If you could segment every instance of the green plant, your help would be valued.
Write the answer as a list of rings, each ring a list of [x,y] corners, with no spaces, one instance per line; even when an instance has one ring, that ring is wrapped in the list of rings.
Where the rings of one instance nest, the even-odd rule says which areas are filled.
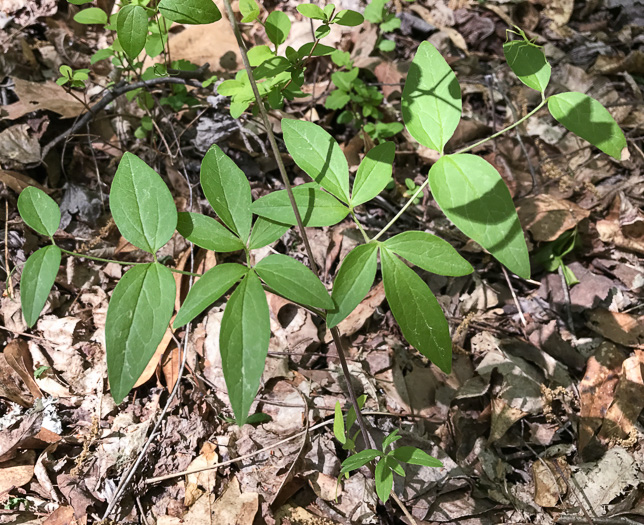
[[[338,67],[346,69],[342,71],[336,71],[330,76],[336,89],[330,92],[325,102],[325,108],[340,111],[336,121],[341,124],[352,124],[356,127],[360,128],[374,140],[378,142],[391,137],[402,131],[403,125],[399,122],[386,123],[382,121],[383,115],[379,108],[384,97],[377,87],[368,85],[358,77],[360,69],[354,66],[349,53],[336,50],[330,55],[332,60]]]
[[[383,34],[392,32],[400,28],[401,20],[392,12],[388,9],[387,5],[391,0],[371,0],[365,9],[364,15],[366,20],[378,26],[380,33],[376,45],[379,50],[385,52],[392,52],[395,48],[395,41],[383,38]]]
[[[245,74],[254,97],[233,103],[240,105],[254,103],[263,120],[286,188],[253,200],[246,174],[216,145],[204,157],[201,167],[201,188],[219,220],[198,213],[178,212],[164,180],[142,160],[129,152],[123,155],[112,184],[110,202],[113,219],[124,238],[149,255],[146,263],[116,262],[130,267],[115,287],[108,308],[105,332],[110,393],[118,404],[127,396],[156,350],[173,315],[176,289],[172,272],[190,273],[166,267],[155,255],[177,232],[195,245],[218,252],[238,252],[238,261],[220,264],[198,277],[181,306],[172,325],[175,330],[186,325],[232,289],[221,323],[220,344],[223,371],[234,416],[239,426],[247,422],[251,405],[259,387],[270,338],[269,310],[264,290],[269,290],[307,308],[327,322],[341,357],[342,345],[337,326],[365,297],[375,281],[379,258],[386,297],[391,310],[407,342],[446,373],[450,373],[452,351],[448,323],[432,291],[410,264],[426,271],[448,276],[463,276],[474,269],[449,243],[424,231],[408,231],[380,240],[430,184],[433,198],[453,224],[521,278],[530,277],[529,253],[511,196],[495,167],[468,151],[522,123],[546,105],[557,122],[618,160],[626,146],[625,135],[602,104],[579,92],[545,96],[550,67],[541,49],[525,39],[506,45],[505,51],[512,69],[523,83],[542,92],[542,102],[522,118],[488,138],[448,155],[443,151],[461,119],[462,105],[458,79],[438,50],[426,41],[420,45],[409,70],[402,96],[402,118],[411,137],[439,154],[427,177],[385,227],[371,238],[354,211],[377,196],[391,181],[396,148],[392,142],[383,142],[366,153],[351,184],[347,160],[335,139],[319,126],[309,122],[286,118],[281,121],[285,146],[292,159],[312,180],[291,189],[265,110],[262,92],[255,84],[255,73],[268,61],[289,66],[281,72],[293,78],[292,59],[272,56]],[[30,186],[19,195],[18,209],[26,224],[51,242],[31,255],[23,267],[20,288],[23,314],[28,325],[33,326],[44,307],[59,270],[62,254],[107,261],[70,251],[56,244],[54,236],[60,224],[60,211],[56,203],[42,191]],[[321,227],[336,224],[350,215],[366,240],[343,258],[330,294],[313,271],[289,256],[275,253],[254,264],[252,252],[280,238],[290,227],[297,225],[308,253],[310,249],[304,227]],[[437,460],[404,447],[387,450],[398,437],[393,433],[379,451],[372,447],[350,457],[343,467],[344,474],[379,457],[375,470],[379,496],[385,501],[392,488],[393,472],[401,473],[400,461],[439,467]],[[212,0],[162,0],[158,7],[162,16],[186,23],[193,19],[185,12],[186,5],[217,18]],[[276,50],[287,34],[284,18],[271,13],[264,24]],[[334,15],[334,8],[318,11],[311,7],[304,9],[327,24],[358,20],[352,13]],[[358,401],[349,389],[356,421],[367,438]],[[306,52],[298,51],[293,60],[304,66],[303,56],[313,57],[317,39]],[[255,3],[243,1],[245,17],[256,15]],[[285,97],[290,85],[286,77],[278,92]],[[355,444],[355,435],[345,438],[344,444]]]
[[[78,88],[83,89],[86,87],[85,82],[89,77],[89,69],[80,69],[74,70],[68,66],[62,64],[59,69],[61,76],[56,81],[57,85],[63,86],[68,85],[72,88]]]
[[[577,233],[577,227],[575,229],[562,233],[559,238],[542,246],[535,255],[534,262],[542,265],[545,270],[551,272],[555,272],[561,267],[566,283],[571,286],[579,282],[573,271],[563,262],[564,257],[573,252],[576,247],[580,244],[580,239]]]

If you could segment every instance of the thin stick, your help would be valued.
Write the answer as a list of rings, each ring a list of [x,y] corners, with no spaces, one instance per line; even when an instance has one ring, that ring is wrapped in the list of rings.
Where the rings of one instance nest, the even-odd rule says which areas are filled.
[[[7,276],[7,281],[8,295],[10,298],[14,298],[14,293],[12,281],[12,277],[10,269],[8,239],[9,217],[8,202],[5,198],[5,230],[4,234],[5,252],[5,268]]]

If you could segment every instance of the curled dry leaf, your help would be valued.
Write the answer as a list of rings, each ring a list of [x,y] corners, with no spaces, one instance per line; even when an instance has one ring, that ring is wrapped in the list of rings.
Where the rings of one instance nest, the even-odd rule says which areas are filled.
[[[30,482],[34,474],[35,453],[32,449],[27,451],[13,459],[0,464],[0,494],[25,485]]]
[[[532,466],[532,472],[535,484],[534,502],[543,507],[555,507],[563,498],[567,492],[568,481],[571,475],[570,468],[564,457],[560,457],[553,459],[544,459],[535,461]]]
[[[525,198],[519,203],[518,212],[522,226],[531,232],[534,241],[554,241],[564,232],[573,228],[582,220],[588,217],[590,212],[569,201],[555,198],[545,194]]]
[[[597,309],[590,312],[588,318],[588,326],[594,331],[606,338],[618,344],[630,347],[641,347],[644,343],[644,316],[636,317],[626,313],[615,312],[605,309]]]
[[[54,112],[58,114],[63,118],[73,118],[85,112],[85,107],[81,102],[65,91],[65,89],[54,82],[49,81],[44,83],[27,81],[16,77],[12,78],[14,85],[13,89],[18,97],[19,101],[3,107],[2,111],[7,113],[6,118],[10,120],[15,120],[29,113],[40,110],[46,110]]]

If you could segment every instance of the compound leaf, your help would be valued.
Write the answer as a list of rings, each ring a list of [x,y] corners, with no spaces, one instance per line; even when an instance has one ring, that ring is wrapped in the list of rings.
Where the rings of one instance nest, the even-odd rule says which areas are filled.
[[[28,326],[33,327],[44,307],[59,270],[61,259],[61,250],[56,246],[50,245],[35,252],[28,258],[23,268],[20,283],[20,292],[22,312]]]
[[[506,42],[503,46],[504,54],[509,65],[520,81],[529,87],[543,93],[548,85],[551,74],[551,67],[547,60],[543,51],[539,46],[522,39]]]
[[[464,233],[486,249],[511,271],[524,278],[530,278],[530,264],[528,251],[521,226],[509,190],[495,168],[481,157],[468,154],[457,154],[442,157],[432,167],[429,174],[431,188],[434,198],[448,218]]]
[[[158,263],[136,265],[125,273],[115,288],[109,303],[106,320],[105,333],[108,375],[112,397],[118,405],[129,393],[153,356],[165,333],[174,309],[176,289],[174,277],[168,268]]]
[[[472,266],[447,242],[427,232],[415,231],[408,231],[394,236],[383,243],[387,248],[420,268],[433,273],[446,276],[460,276],[469,274],[473,272]]]
[[[180,212],[178,215],[177,230],[181,235],[189,241],[205,249],[221,253],[238,251],[244,249],[244,243],[228,229],[211,217],[202,214],[186,212]]]
[[[43,191],[33,186],[29,186],[20,193],[17,204],[20,215],[26,224],[31,228],[42,235],[53,237],[60,224],[61,218],[61,212],[56,202]]]
[[[304,305],[325,309],[333,308],[334,303],[323,284],[315,274],[303,264],[293,258],[280,254],[272,254],[262,259],[254,268],[259,277],[269,286],[279,294],[291,300]]]
[[[607,109],[599,102],[593,98],[578,92],[568,92],[548,97],[548,108],[553,117],[567,129],[578,136],[586,140],[605,153],[618,160],[622,160],[628,157],[626,140],[623,132]]]
[[[349,173],[346,157],[333,137],[318,125],[310,122],[291,119],[282,119],[282,129],[286,146],[296,164],[321,186],[344,202],[349,203]]]
[[[395,146],[393,142],[385,142],[373,148],[366,154],[359,167],[354,181],[351,201],[351,205],[354,206],[365,203],[377,196],[389,183],[392,179],[392,167],[395,155]]]
[[[221,297],[225,293],[248,272],[248,268],[239,264],[233,263],[224,263],[216,266],[207,271],[204,275],[200,277],[190,289],[173,323],[175,329],[183,326],[191,321]]]
[[[161,0],[158,6],[160,13],[167,19],[180,24],[193,24],[193,25],[213,23],[221,19],[221,13],[215,4],[212,0]]]
[[[133,59],[137,57],[144,48],[148,32],[148,17],[145,8],[138,5],[129,4],[124,6],[118,11],[117,24],[117,34],[119,43],[129,58]]]
[[[171,193],[159,175],[142,160],[128,151],[122,157],[112,184],[110,196],[110,206],[114,220],[121,234],[131,243],[141,249],[153,254],[163,246],[172,236],[177,226],[177,212]]]
[[[252,217],[250,209],[252,200],[250,185],[243,171],[217,145],[213,145],[205,155],[202,162],[200,179],[203,191],[210,204],[221,220],[245,242],[248,238],[251,229]]]
[[[422,42],[419,47],[413,60],[404,87],[402,97],[402,116],[408,131],[420,144],[440,152],[453,134],[461,118],[462,106],[460,87],[455,74],[436,48],[428,42]]]
[[[345,218],[350,210],[330,194],[307,184],[293,188],[293,194],[304,225],[311,227],[317,227],[328,226],[336,224]],[[285,224],[296,225],[296,219],[286,190],[279,190],[271,193],[253,202],[251,209],[257,215]]]
[[[392,312],[401,329],[403,334],[409,343],[446,373],[450,373],[452,352],[449,327],[438,301],[424,281],[410,268],[395,255],[383,246],[380,250],[385,294]]]
[[[330,329],[338,324],[351,313],[354,309],[365,297],[373,284],[377,269],[377,243],[371,243],[355,247],[344,259],[339,269],[333,285],[332,298],[336,306],[327,312],[327,325]]]
[[[249,249],[258,249],[270,244],[279,239],[289,230],[291,226],[284,224],[262,217],[258,217],[254,223],[249,242]]]
[[[291,22],[288,15],[280,11],[274,11],[270,13],[265,22],[265,27],[266,33],[270,41],[276,46],[283,44],[288,36],[291,28]]]
[[[244,425],[249,411],[259,387],[267,355],[270,335],[270,316],[266,297],[260,281],[254,272],[249,272],[231,296],[226,306],[221,324],[220,345],[223,372],[231,404],[238,426]]]

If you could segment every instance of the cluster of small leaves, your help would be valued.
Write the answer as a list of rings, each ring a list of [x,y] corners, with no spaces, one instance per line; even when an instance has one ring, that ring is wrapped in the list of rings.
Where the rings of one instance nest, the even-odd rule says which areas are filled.
[[[579,282],[573,271],[564,263],[563,259],[568,255],[574,251],[581,241],[578,235],[577,228],[564,232],[559,238],[552,242],[547,243],[539,249],[535,255],[534,260],[535,264],[541,264],[546,271],[555,272],[561,267],[566,283],[571,286]]]
[[[355,26],[363,22],[363,15],[351,10],[342,10],[337,13],[334,4],[329,4],[323,9],[314,4],[302,4],[297,7],[299,13],[308,18],[321,21],[321,25],[315,30],[315,41],[304,44],[297,50],[290,46],[285,47],[284,56],[278,54],[280,46],[286,42],[291,29],[291,22],[288,16],[280,11],[272,11],[263,22],[259,19],[261,11],[255,0],[242,0],[239,5],[243,23],[258,21],[263,25],[268,41],[273,45],[256,45],[248,51],[248,56],[261,98],[265,100],[270,108],[277,109],[282,107],[285,99],[290,100],[307,95],[301,91],[304,80],[304,73],[306,65],[311,58],[328,55],[334,52],[334,48],[321,44],[320,40],[330,33],[330,25]],[[240,70],[234,78],[223,82],[218,86],[218,93],[231,98],[230,113],[236,119],[254,103],[254,94],[246,70]]]
[[[83,89],[86,87],[85,82],[89,77],[89,69],[80,69],[74,70],[70,67],[66,65],[60,65],[59,70],[61,76],[56,81],[57,85],[63,86],[67,85],[72,88],[78,88]]]
[[[331,79],[336,89],[330,92],[326,99],[325,105],[327,109],[340,111],[337,117],[338,124],[351,124],[362,129],[376,142],[392,137],[404,129],[402,123],[398,122],[387,123],[382,121],[383,115],[379,108],[383,100],[383,95],[377,87],[368,85],[359,77],[360,69],[354,66],[349,53],[337,50],[331,54],[332,61],[343,70],[337,71],[331,75]]]
[[[396,17],[395,13],[391,12],[387,6],[390,0],[371,0],[365,9],[364,15],[366,20],[379,26],[380,34],[376,43],[376,47],[381,51],[386,52],[394,51],[395,47],[395,41],[383,37],[383,34],[390,33],[400,28],[401,22],[400,18]]]

